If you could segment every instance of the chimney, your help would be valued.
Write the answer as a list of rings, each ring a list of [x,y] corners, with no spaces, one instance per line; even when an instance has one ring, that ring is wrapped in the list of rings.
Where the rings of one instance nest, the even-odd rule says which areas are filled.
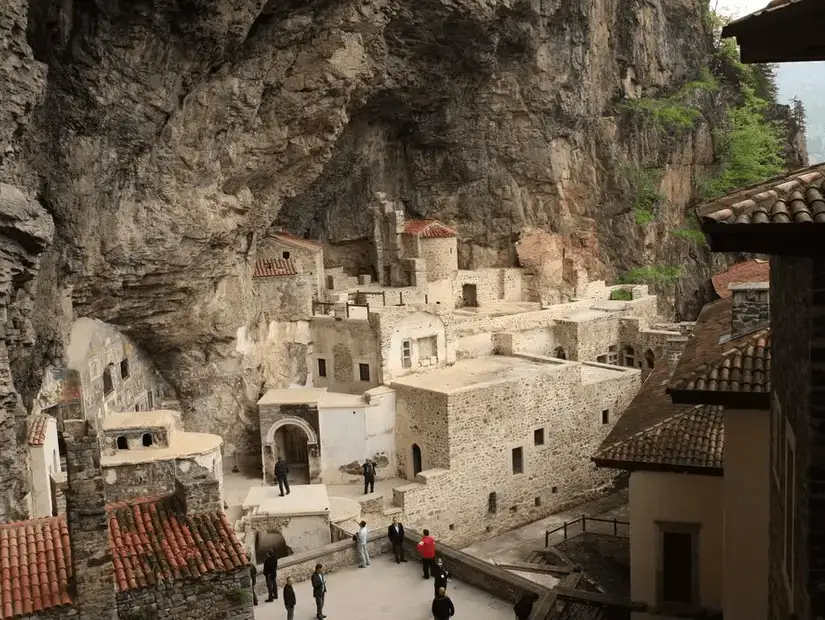
[[[769,282],[755,282],[753,283],[744,283],[728,286],[732,293],[731,326],[731,339],[736,338],[769,326],[770,320]]]
[[[223,510],[223,503],[217,478],[209,472],[203,471],[180,476],[175,478],[175,494],[184,511],[188,515],[207,513],[212,513]]]
[[[105,502],[104,483],[101,466],[101,454],[96,422],[81,420],[63,420],[62,425],[67,454],[67,465],[66,514],[71,546],[75,592],[75,603],[81,620],[117,620],[117,611],[114,571],[109,543],[108,524]]]

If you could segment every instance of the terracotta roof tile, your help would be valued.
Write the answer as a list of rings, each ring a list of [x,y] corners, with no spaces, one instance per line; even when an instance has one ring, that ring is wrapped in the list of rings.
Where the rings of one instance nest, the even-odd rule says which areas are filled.
[[[725,337],[730,335],[731,323],[732,297],[728,297],[705,304],[700,313],[691,335],[686,343],[676,368],[673,373],[672,381],[676,381],[680,377],[690,375],[706,364],[717,361],[721,354],[731,346],[725,347],[721,343]]]
[[[703,225],[710,224],[825,224],[825,164],[818,164],[759,184],[737,190],[699,206],[696,211],[699,218]]]
[[[39,612],[46,609],[71,604],[72,600],[69,594],[69,583],[72,577],[71,551],[65,515],[0,525],[0,619],[7,619]]]
[[[229,571],[249,564],[244,551],[225,515],[221,511],[187,516],[179,511],[177,502],[173,496],[161,499],[117,504],[109,507],[109,534],[118,591],[123,591],[152,586],[163,580],[194,578],[206,573]]]
[[[274,259],[261,259],[257,260],[253,276],[254,278],[271,277],[279,277],[297,275],[297,269],[293,259],[272,258]]]
[[[443,238],[456,237],[457,233],[456,229],[449,227],[434,219],[424,219],[420,220],[408,220],[405,224],[404,233],[413,236],[429,238]]]
[[[272,234],[274,238],[286,244],[316,252],[322,251],[322,246],[317,242],[292,235],[283,231],[279,231]]]
[[[769,328],[723,345],[725,350],[718,358],[701,366],[691,373],[682,375],[673,381],[670,386],[672,390],[682,390],[728,392],[756,392],[769,393],[771,385],[771,333]]]
[[[53,418],[47,414],[40,414],[33,416],[30,420],[29,424],[28,445],[37,446],[43,445],[50,422]]]
[[[690,406],[654,425],[641,430],[625,439],[607,445],[603,444],[598,453],[594,456],[595,460],[608,462],[615,467],[622,462],[637,466],[652,465],[678,468],[707,468],[719,471],[723,466],[724,440],[724,411],[722,407],[708,406]]]
[[[726,298],[731,297],[732,291],[728,288],[732,285],[755,282],[769,282],[770,266],[767,260],[750,260],[735,264],[725,271],[712,276],[712,283],[715,291],[720,298]]]

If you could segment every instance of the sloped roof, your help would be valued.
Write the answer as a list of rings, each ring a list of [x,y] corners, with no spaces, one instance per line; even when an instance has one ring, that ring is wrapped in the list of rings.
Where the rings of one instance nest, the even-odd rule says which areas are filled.
[[[39,414],[31,417],[29,425],[28,442],[29,446],[42,446],[44,443],[49,424],[55,418],[53,418],[47,414]]]
[[[434,219],[422,219],[418,220],[408,220],[405,224],[404,233],[413,236],[428,238],[443,238],[456,237],[457,233],[456,229],[449,227]]]
[[[69,591],[69,584],[72,574],[71,548],[65,514],[60,516],[0,524],[0,619],[7,619],[73,603]]]
[[[283,231],[279,231],[271,234],[272,237],[285,244],[315,252],[319,252],[322,251],[322,246],[317,242],[299,237],[293,235]]]
[[[769,282],[770,266],[767,260],[762,260],[756,259],[740,262],[735,264],[725,271],[712,276],[712,284],[717,295],[721,298],[726,298],[731,297],[732,293],[729,287],[732,285],[755,282]]]
[[[291,259],[274,258],[270,259],[260,259],[256,261],[255,269],[253,274],[253,278],[258,278],[279,277],[297,275],[298,271],[294,261]]]
[[[193,578],[209,573],[229,572],[249,564],[244,551],[225,515],[221,511],[192,515],[182,514],[174,496],[164,498],[125,502],[108,507],[109,521],[109,537],[113,558],[117,588],[121,591],[154,586],[160,581]]]

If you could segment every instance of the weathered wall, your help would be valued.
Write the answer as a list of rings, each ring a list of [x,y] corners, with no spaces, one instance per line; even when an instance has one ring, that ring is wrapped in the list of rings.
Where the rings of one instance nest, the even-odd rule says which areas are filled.
[[[29,446],[30,452],[30,463],[31,469],[33,513],[32,518],[48,517],[53,515],[51,480],[52,475],[61,475],[61,469],[56,422],[52,419],[48,422],[43,445]]]
[[[286,425],[296,427],[307,436],[307,453],[310,482],[318,482],[321,474],[321,446],[319,440],[319,414],[317,403],[307,404],[259,405],[260,426],[259,430],[262,449],[261,458],[264,479],[267,484],[274,484],[274,466],[278,451],[276,434],[278,429]]]
[[[136,498],[168,495],[175,492],[175,479],[189,473],[207,472],[217,477],[222,494],[223,469],[220,449],[200,455],[186,458],[175,458],[160,460],[148,460],[141,462],[114,463],[112,457],[103,457],[102,462],[107,502],[123,501]]]
[[[207,574],[195,581],[179,580],[171,582],[160,582],[155,587],[131,590],[117,593],[118,616],[120,620],[254,620],[251,587],[248,568],[244,567],[231,573],[215,574]]]
[[[420,257],[426,261],[426,272],[428,282],[435,282],[454,278],[458,267],[458,256],[457,241],[456,237],[438,238],[430,238],[426,237],[420,239]]]
[[[384,371],[382,375],[383,382],[388,383],[394,378],[408,374],[446,365],[448,360],[446,335],[444,323],[438,315],[421,312],[415,312],[397,321],[390,320],[388,316],[381,316],[379,334],[381,348],[380,353]],[[408,368],[404,366],[402,359],[402,343],[406,340],[410,341],[410,355]],[[435,338],[436,346],[427,348],[418,340],[424,338]]]
[[[259,515],[252,515],[249,519],[249,525],[253,531],[261,534],[272,533],[282,534],[290,555],[307,553],[331,543],[331,536],[329,515],[309,515],[282,517],[274,517],[264,514]]]
[[[633,472],[630,477],[629,498],[631,599],[656,607],[657,603],[657,576],[661,559],[660,542],[661,538],[657,521],[700,525],[698,550],[699,593],[702,609],[722,611],[724,551],[723,522],[724,485],[722,477],[648,472]]]
[[[315,276],[308,274],[300,274],[292,276],[268,277],[260,277],[254,278],[254,288],[264,315],[268,321],[308,321],[312,316],[312,301],[317,298]]]
[[[379,339],[375,329],[368,321],[357,319],[337,320],[331,317],[313,317],[310,326],[312,336],[313,366],[313,384],[317,387],[328,387],[330,390],[358,394],[379,385],[381,367]],[[360,381],[359,363],[368,364],[370,369],[370,381]],[[318,358],[326,359],[326,377],[320,377],[318,370]]]
[[[589,458],[639,388],[639,371],[606,367],[598,370],[598,378],[582,381],[583,372],[577,363],[547,364],[547,368],[501,382],[485,383],[447,395],[395,384],[397,399],[397,435],[400,473],[413,481],[410,459],[413,442],[421,447],[423,470],[411,485],[394,489],[395,502],[404,508],[405,518],[411,527],[428,528],[439,538],[451,544],[467,543],[537,520],[573,502],[597,493],[611,481],[611,474],[595,469]],[[513,473],[512,449],[522,448],[523,473]],[[489,495],[496,492],[496,512],[489,511]],[[543,429],[543,444],[535,445],[535,430]],[[602,410],[610,410],[607,425],[602,423]]]
[[[88,318],[79,318],[72,325],[70,341],[66,352],[68,368],[80,372],[84,408],[87,419],[99,419],[111,413],[152,409],[162,391],[163,382],[146,354],[113,326]],[[108,373],[111,380],[111,391],[106,393],[104,389],[104,373]],[[125,361],[128,366],[128,374],[124,376],[121,364]]]

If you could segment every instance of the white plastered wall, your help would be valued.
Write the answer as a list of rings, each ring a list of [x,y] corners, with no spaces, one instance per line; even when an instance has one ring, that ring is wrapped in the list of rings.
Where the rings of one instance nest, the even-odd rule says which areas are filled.
[[[50,419],[47,425],[43,446],[32,446],[30,451],[33,494],[33,507],[34,513],[33,518],[52,516],[53,509],[50,476],[61,473],[56,423],[54,419]]]

